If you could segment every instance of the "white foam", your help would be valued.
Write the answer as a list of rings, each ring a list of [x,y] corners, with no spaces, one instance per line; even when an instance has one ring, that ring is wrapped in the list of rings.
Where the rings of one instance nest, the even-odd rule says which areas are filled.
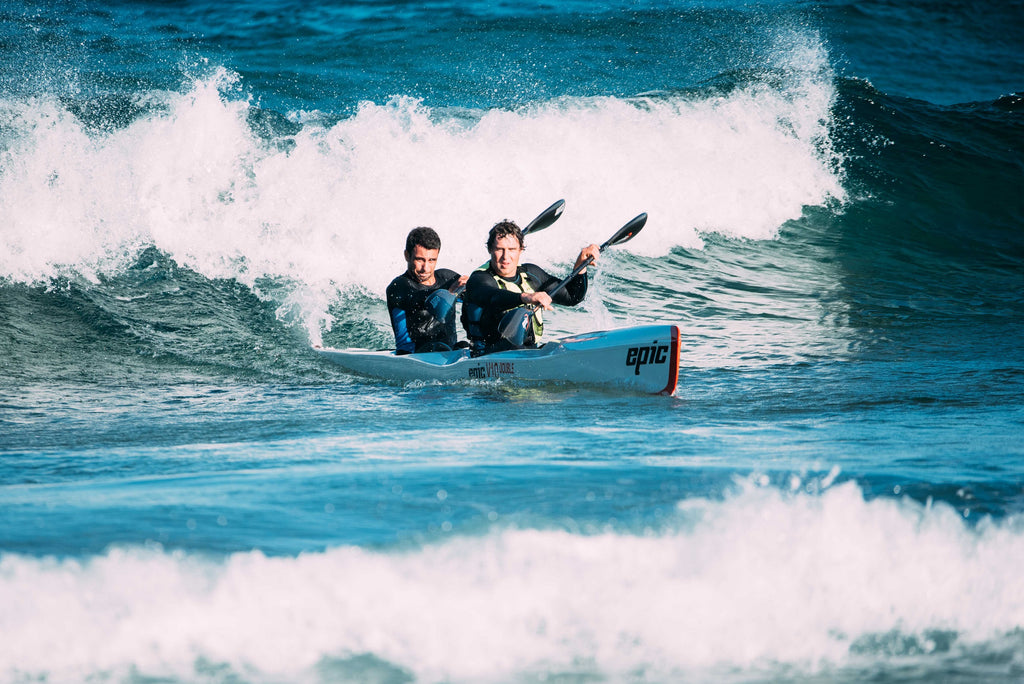
[[[293,283],[287,307],[300,309],[311,331],[318,331],[330,300],[353,285],[378,293],[405,266],[400,257],[405,234],[416,225],[436,226],[444,241],[442,263],[464,272],[483,261],[486,229],[505,216],[525,223],[555,199],[566,198],[568,207],[557,227],[530,241],[528,258],[542,264],[566,263],[583,244],[601,241],[642,210],[651,216],[643,235],[621,249],[653,257],[677,246],[700,247],[702,230],[755,239],[772,238],[784,222],[800,216],[803,208],[843,197],[840,174],[827,140],[833,89],[824,55],[815,54],[784,89],[754,84],[721,97],[563,98],[515,111],[457,112],[433,110],[410,97],[360,105],[356,114],[329,127],[308,116],[287,151],[256,138],[247,125],[248,101],[237,98],[233,75],[222,71],[183,93],[148,93],[163,106],[121,130],[93,132],[51,100],[0,101],[0,118],[11,128],[0,166],[0,276],[30,283],[68,274],[89,277],[123,268],[142,247],[152,245],[205,276],[232,278],[251,286],[264,276]]]
[[[789,672],[844,665],[857,638],[893,632],[924,637],[928,630],[954,631],[960,644],[983,643],[1024,627],[1024,587],[1018,573],[1024,558],[1024,531],[1018,523],[985,521],[970,529],[952,508],[893,499],[866,501],[858,487],[848,483],[811,495],[797,484],[790,492],[751,485],[724,501],[690,500],[680,506],[677,530],[633,535],[606,532],[589,536],[532,529],[497,529],[482,537],[459,537],[414,551],[383,553],[350,547],[280,559],[246,552],[221,561],[151,549],[116,550],[84,561],[39,559],[7,554],[0,561],[0,680],[46,675],[48,681],[81,681],[96,673],[134,671],[142,675],[187,677],[200,659],[258,678],[302,680],[323,660],[370,654],[425,681],[506,681],[524,673],[593,670],[616,679],[642,670],[655,679],[675,673],[782,666]]]

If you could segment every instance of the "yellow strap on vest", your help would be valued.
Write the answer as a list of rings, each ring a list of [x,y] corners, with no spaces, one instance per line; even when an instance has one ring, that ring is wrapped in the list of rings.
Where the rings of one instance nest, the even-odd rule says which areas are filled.
[[[492,275],[500,288],[506,290],[519,293],[531,293],[536,291],[530,284],[528,279],[524,274],[520,274],[520,278],[521,284],[506,279],[492,272]],[[543,322],[542,309],[538,308],[532,318],[532,323],[535,339],[539,340],[543,332]]]

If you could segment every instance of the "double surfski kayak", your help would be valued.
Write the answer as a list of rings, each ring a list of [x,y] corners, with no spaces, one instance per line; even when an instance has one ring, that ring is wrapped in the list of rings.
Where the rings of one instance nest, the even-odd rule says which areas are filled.
[[[670,395],[675,393],[678,379],[680,330],[676,325],[653,325],[587,333],[548,342],[539,347],[498,352],[474,358],[465,350],[398,355],[393,351],[376,351],[360,349],[337,349],[314,347],[319,354],[354,374],[399,382],[422,381],[448,382],[497,380],[523,384],[561,383],[620,387],[626,390]]]

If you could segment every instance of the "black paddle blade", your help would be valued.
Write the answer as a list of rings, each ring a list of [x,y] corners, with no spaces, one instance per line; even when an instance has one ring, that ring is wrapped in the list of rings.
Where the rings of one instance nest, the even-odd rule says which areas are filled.
[[[642,213],[630,221],[616,232],[616,233],[598,248],[602,251],[608,247],[624,243],[631,239],[640,232],[647,220],[647,213]],[[594,261],[594,257],[592,256],[587,258],[584,262],[577,266],[568,277],[560,282],[555,288],[547,290],[549,295],[553,296],[562,289],[577,275]]]
[[[644,226],[648,218],[646,213],[642,213],[634,218],[621,228],[607,241],[601,247],[602,251],[606,247],[625,243],[637,235]]]
[[[523,234],[533,233],[538,232],[548,227],[558,220],[564,210],[565,203],[565,199],[560,199],[546,209],[522,230]]]
[[[502,339],[517,347],[522,347],[526,342],[527,335],[531,322],[531,317],[533,310],[526,307],[519,307],[506,313],[499,324],[499,334]]]

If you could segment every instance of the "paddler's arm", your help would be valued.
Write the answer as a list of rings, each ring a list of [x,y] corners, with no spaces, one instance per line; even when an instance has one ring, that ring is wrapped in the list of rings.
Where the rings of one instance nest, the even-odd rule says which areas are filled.
[[[581,272],[568,283],[566,287],[555,296],[555,300],[559,303],[574,306],[582,302],[586,295],[588,286],[587,268],[583,268]],[[592,265],[598,261],[601,251],[600,246],[596,244],[590,244],[581,249],[574,266],[574,270],[582,265],[589,259]]]
[[[464,296],[477,305],[485,309],[494,309],[502,311],[517,307],[525,303],[520,294],[506,290],[500,288],[492,275],[485,271],[474,271],[468,280]]]
[[[407,315],[405,310],[401,305],[397,285],[393,282],[387,289],[387,302],[389,315],[396,341],[396,354],[401,355],[415,352],[415,346],[408,329]]]
[[[540,307],[546,310],[553,310],[551,297],[547,292],[541,291],[537,291],[532,293],[523,293],[521,296],[522,303],[528,305],[532,304]]]
[[[549,300],[561,305],[574,306],[580,303],[586,296],[588,284],[588,278],[585,270],[569,281],[564,289],[556,293],[553,299],[549,296]],[[554,289],[562,280],[553,276],[534,264],[528,264],[527,269],[534,282],[538,284],[538,290],[546,295],[548,290]]]
[[[444,288],[455,296],[455,301],[464,301],[464,295],[467,283],[471,275],[467,274],[465,275],[459,275]]]
[[[600,246],[596,244],[590,244],[581,249],[573,269],[574,270],[580,266],[590,258],[593,264],[596,264],[600,256],[601,250]],[[581,271],[581,275],[586,273],[586,267]]]
[[[390,313],[391,321],[396,341],[396,354],[401,355],[415,352],[415,345],[408,331],[406,314],[403,309],[393,309]]]
[[[469,278],[469,274],[464,275],[460,275],[456,272],[449,269],[436,269],[435,276],[440,280],[440,286],[450,292],[455,293],[457,289],[464,288]],[[458,294],[461,296],[461,292]]]

